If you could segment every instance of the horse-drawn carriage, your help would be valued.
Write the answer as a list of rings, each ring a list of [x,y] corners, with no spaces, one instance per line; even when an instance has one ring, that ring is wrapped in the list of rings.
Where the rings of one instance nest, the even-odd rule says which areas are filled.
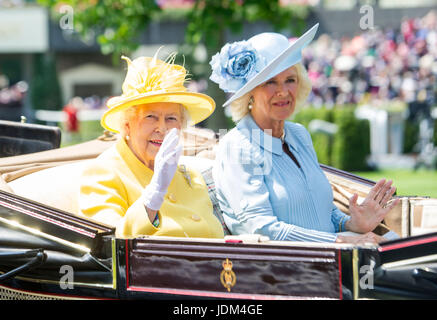
[[[144,236],[132,239],[120,239],[115,236],[114,228],[76,215],[77,209],[78,178],[84,165],[114,143],[117,136],[106,134],[95,140],[69,147],[59,148],[59,132],[54,128],[39,128],[48,138],[34,132],[26,137],[26,130],[35,129],[34,125],[23,124],[13,134],[12,140],[6,139],[1,152],[10,152],[0,161],[0,299],[116,299],[173,298],[276,299],[328,298],[333,299],[386,298],[437,298],[437,233],[433,223],[437,216],[437,200],[420,197],[403,197],[398,205],[375,231],[382,235],[392,230],[402,238],[375,245],[363,245],[272,241],[259,235],[226,235],[224,239],[208,239]],[[184,132],[185,150],[180,162],[203,173],[212,202],[216,202],[211,170],[214,147],[217,141],[214,133],[204,129],[189,129]],[[355,191],[363,198],[374,182],[322,165],[324,171],[332,184],[336,206],[348,213],[348,198]],[[53,144],[44,151],[22,154],[26,145],[45,140]],[[219,207],[215,205],[215,213],[222,223]],[[23,135],[17,139],[17,132]]]

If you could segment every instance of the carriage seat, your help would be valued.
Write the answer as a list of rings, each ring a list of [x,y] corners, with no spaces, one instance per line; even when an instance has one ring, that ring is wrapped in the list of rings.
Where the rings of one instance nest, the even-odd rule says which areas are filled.
[[[14,180],[8,183],[8,187],[16,194],[25,198],[71,213],[76,214],[79,212],[78,203],[78,199],[80,187],[80,178],[83,170],[90,160],[82,160],[77,162],[62,165],[38,171]],[[211,171],[214,160],[207,158],[191,156],[181,156],[179,163],[184,165],[189,169],[195,170],[202,173],[213,205],[214,213],[221,223],[226,234],[230,234],[224,222],[215,194],[215,189]]]
[[[7,183],[14,193],[25,198],[65,211],[76,214],[78,211],[78,196],[81,172],[90,160],[84,160],[76,162],[41,170],[24,176]]]

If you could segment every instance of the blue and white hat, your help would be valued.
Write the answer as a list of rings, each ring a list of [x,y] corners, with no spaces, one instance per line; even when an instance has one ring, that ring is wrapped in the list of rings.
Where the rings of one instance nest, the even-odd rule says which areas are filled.
[[[246,41],[240,41],[224,45],[220,52],[213,56],[210,62],[212,69],[212,73],[210,79],[218,84],[221,89],[226,92],[234,93],[234,95],[224,103],[224,107],[246,94],[259,85],[292,66],[300,62],[302,58],[301,52],[313,39],[317,31],[319,24],[316,24],[309,30],[294,42],[290,43],[289,39],[283,35],[278,33],[268,32],[259,34],[252,37]]]

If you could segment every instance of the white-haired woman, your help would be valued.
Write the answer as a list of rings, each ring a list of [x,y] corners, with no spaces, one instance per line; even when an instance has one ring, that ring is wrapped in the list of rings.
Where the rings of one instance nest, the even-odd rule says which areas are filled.
[[[108,109],[101,119],[102,127],[120,134],[120,138],[115,145],[103,153],[89,164],[83,172],[79,198],[80,214],[90,218],[116,227],[116,236],[126,238],[142,235],[219,238],[223,237],[223,228],[213,213],[212,206],[204,180],[199,173],[189,170],[178,170],[178,161],[182,151],[179,141],[180,130],[188,124],[194,124],[206,118],[214,111],[215,103],[211,98],[203,94],[188,92],[184,86],[186,71],[183,67],[172,63],[173,58],[166,62],[160,60],[155,57],[139,57],[132,61],[127,58],[128,70],[123,86],[123,94],[108,101]]]
[[[305,69],[301,63],[301,51],[313,38],[317,30],[316,26],[291,44],[285,36],[277,33],[264,33],[256,35],[248,40],[225,45],[213,58],[210,63],[213,71],[211,77],[223,90],[234,94],[224,105],[230,105],[233,118],[238,124],[221,139],[213,172],[219,203],[224,215],[225,224],[233,234],[255,233],[265,235],[274,240],[333,242],[379,242],[385,239],[371,232],[383,219],[387,213],[397,202],[387,205],[395,190],[390,181],[381,180],[374,187],[361,205],[357,205],[357,194],[350,199],[350,217],[333,205],[333,194],[330,184],[319,165],[310,135],[302,125],[287,121],[295,111],[296,107],[305,101],[312,87]],[[351,231],[360,234],[355,236],[338,235],[343,231]]]

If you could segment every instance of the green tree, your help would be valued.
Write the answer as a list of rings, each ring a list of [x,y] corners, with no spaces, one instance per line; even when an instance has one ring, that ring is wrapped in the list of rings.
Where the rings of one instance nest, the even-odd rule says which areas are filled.
[[[364,171],[369,169],[366,162],[366,158],[370,153],[370,125],[368,120],[358,119],[355,116],[355,107],[352,105],[343,105],[341,106],[336,106],[333,110],[333,122],[338,125],[338,130],[334,137],[332,148],[332,166],[347,171]]]
[[[299,123],[305,126],[309,131],[311,135],[314,148],[316,152],[319,163],[327,165],[331,165],[331,154],[332,148],[333,138],[329,136],[325,133],[317,132],[311,132],[309,129],[309,125],[312,120],[316,119],[323,120],[328,122],[332,122],[333,113],[331,109],[323,108],[304,107],[297,110],[293,116],[293,122]]]
[[[34,76],[30,86],[31,90],[30,92],[33,109],[56,110],[61,110],[63,106],[61,89],[57,75],[55,61],[52,54],[37,54],[34,58],[35,65]]]
[[[139,37],[147,28],[151,21],[158,21],[172,16],[168,11],[174,11],[174,16],[187,20],[187,26],[185,32],[185,38],[180,41],[185,43],[182,51],[188,56],[201,44],[205,46],[208,57],[207,61],[199,62],[189,57],[188,60],[195,64],[202,63],[203,67],[196,68],[196,75],[191,78],[208,78],[210,73],[208,63],[212,55],[216,53],[224,45],[227,31],[237,34],[241,33],[245,23],[253,23],[259,21],[264,21],[273,27],[275,31],[290,31],[294,34],[300,34],[305,26],[304,22],[308,11],[306,6],[298,5],[281,5],[285,0],[192,0],[193,5],[185,10],[168,10],[166,6],[167,0],[39,0],[40,4],[50,7],[57,17],[61,19],[60,9],[62,5],[69,5],[74,11],[74,30],[84,37],[89,37],[95,35],[103,54],[113,54],[114,61],[118,61],[121,54],[128,55],[140,45]],[[215,130],[228,127],[229,124],[221,107],[226,98],[224,93],[216,85],[208,80],[208,88],[206,93],[214,98],[218,106],[212,117],[208,119],[207,126]]]

